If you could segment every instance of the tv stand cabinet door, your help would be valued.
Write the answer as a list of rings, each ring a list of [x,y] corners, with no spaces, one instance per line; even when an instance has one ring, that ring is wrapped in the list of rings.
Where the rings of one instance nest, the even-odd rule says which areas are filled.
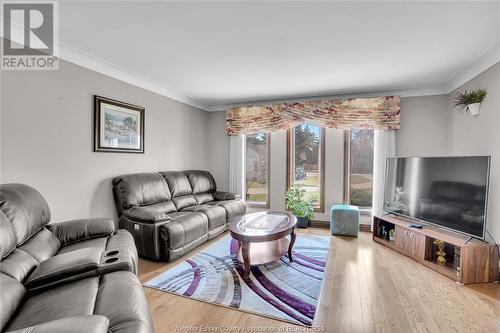
[[[395,245],[403,252],[409,255],[411,255],[413,245],[410,238],[408,229],[397,225],[395,227]]]
[[[426,237],[425,235],[418,232],[412,231],[414,235],[413,238],[413,251],[412,255],[417,258],[424,261],[425,257]]]

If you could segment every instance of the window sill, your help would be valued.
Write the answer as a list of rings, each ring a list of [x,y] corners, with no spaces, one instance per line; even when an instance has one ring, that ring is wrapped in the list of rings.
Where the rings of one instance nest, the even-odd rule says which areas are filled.
[[[247,207],[257,208],[261,208],[265,209],[269,208],[269,205],[267,204],[260,204],[256,203],[246,202]]]
[[[372,208],[370,207],[368,208],[359,208],[360,214],[363,215],[372,215]]]

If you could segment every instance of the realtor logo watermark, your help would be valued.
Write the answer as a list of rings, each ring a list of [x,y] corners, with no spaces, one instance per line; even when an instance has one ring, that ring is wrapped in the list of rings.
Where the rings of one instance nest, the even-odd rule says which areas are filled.
[[[1,4],[2,11],[1,15],[3,23],[2,26],[2,32],[3,40],[1,50],[0,69],[5,70],[58,70],[58,44],[53,41],[58,39],[58,7],[56,2],[16,3],[5,2]]]

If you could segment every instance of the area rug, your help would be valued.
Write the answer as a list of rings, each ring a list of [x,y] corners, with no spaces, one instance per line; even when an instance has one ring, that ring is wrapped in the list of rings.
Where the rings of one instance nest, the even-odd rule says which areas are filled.
[[[214,244],[149,281],[144,286],[203,301],[249,312],[260,315],[307,326],[311,326],[313,321],[321,289],[324,272],[330,240],[330,236],[314,236],[298,234],[294,245],[292,255],[295,262],[290,262],[286,256],[272,263],[251,268],[250,279],[246,281],[242,278],[244,273],[242,265],[236,258],[238,243],[228,235]]]

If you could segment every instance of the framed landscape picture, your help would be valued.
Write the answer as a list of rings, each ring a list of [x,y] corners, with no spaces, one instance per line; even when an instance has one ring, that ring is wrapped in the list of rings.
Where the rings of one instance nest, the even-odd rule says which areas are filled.
[[[95,95],[94,98],[94,152],[144,153],[144,128],[145,108]]]

